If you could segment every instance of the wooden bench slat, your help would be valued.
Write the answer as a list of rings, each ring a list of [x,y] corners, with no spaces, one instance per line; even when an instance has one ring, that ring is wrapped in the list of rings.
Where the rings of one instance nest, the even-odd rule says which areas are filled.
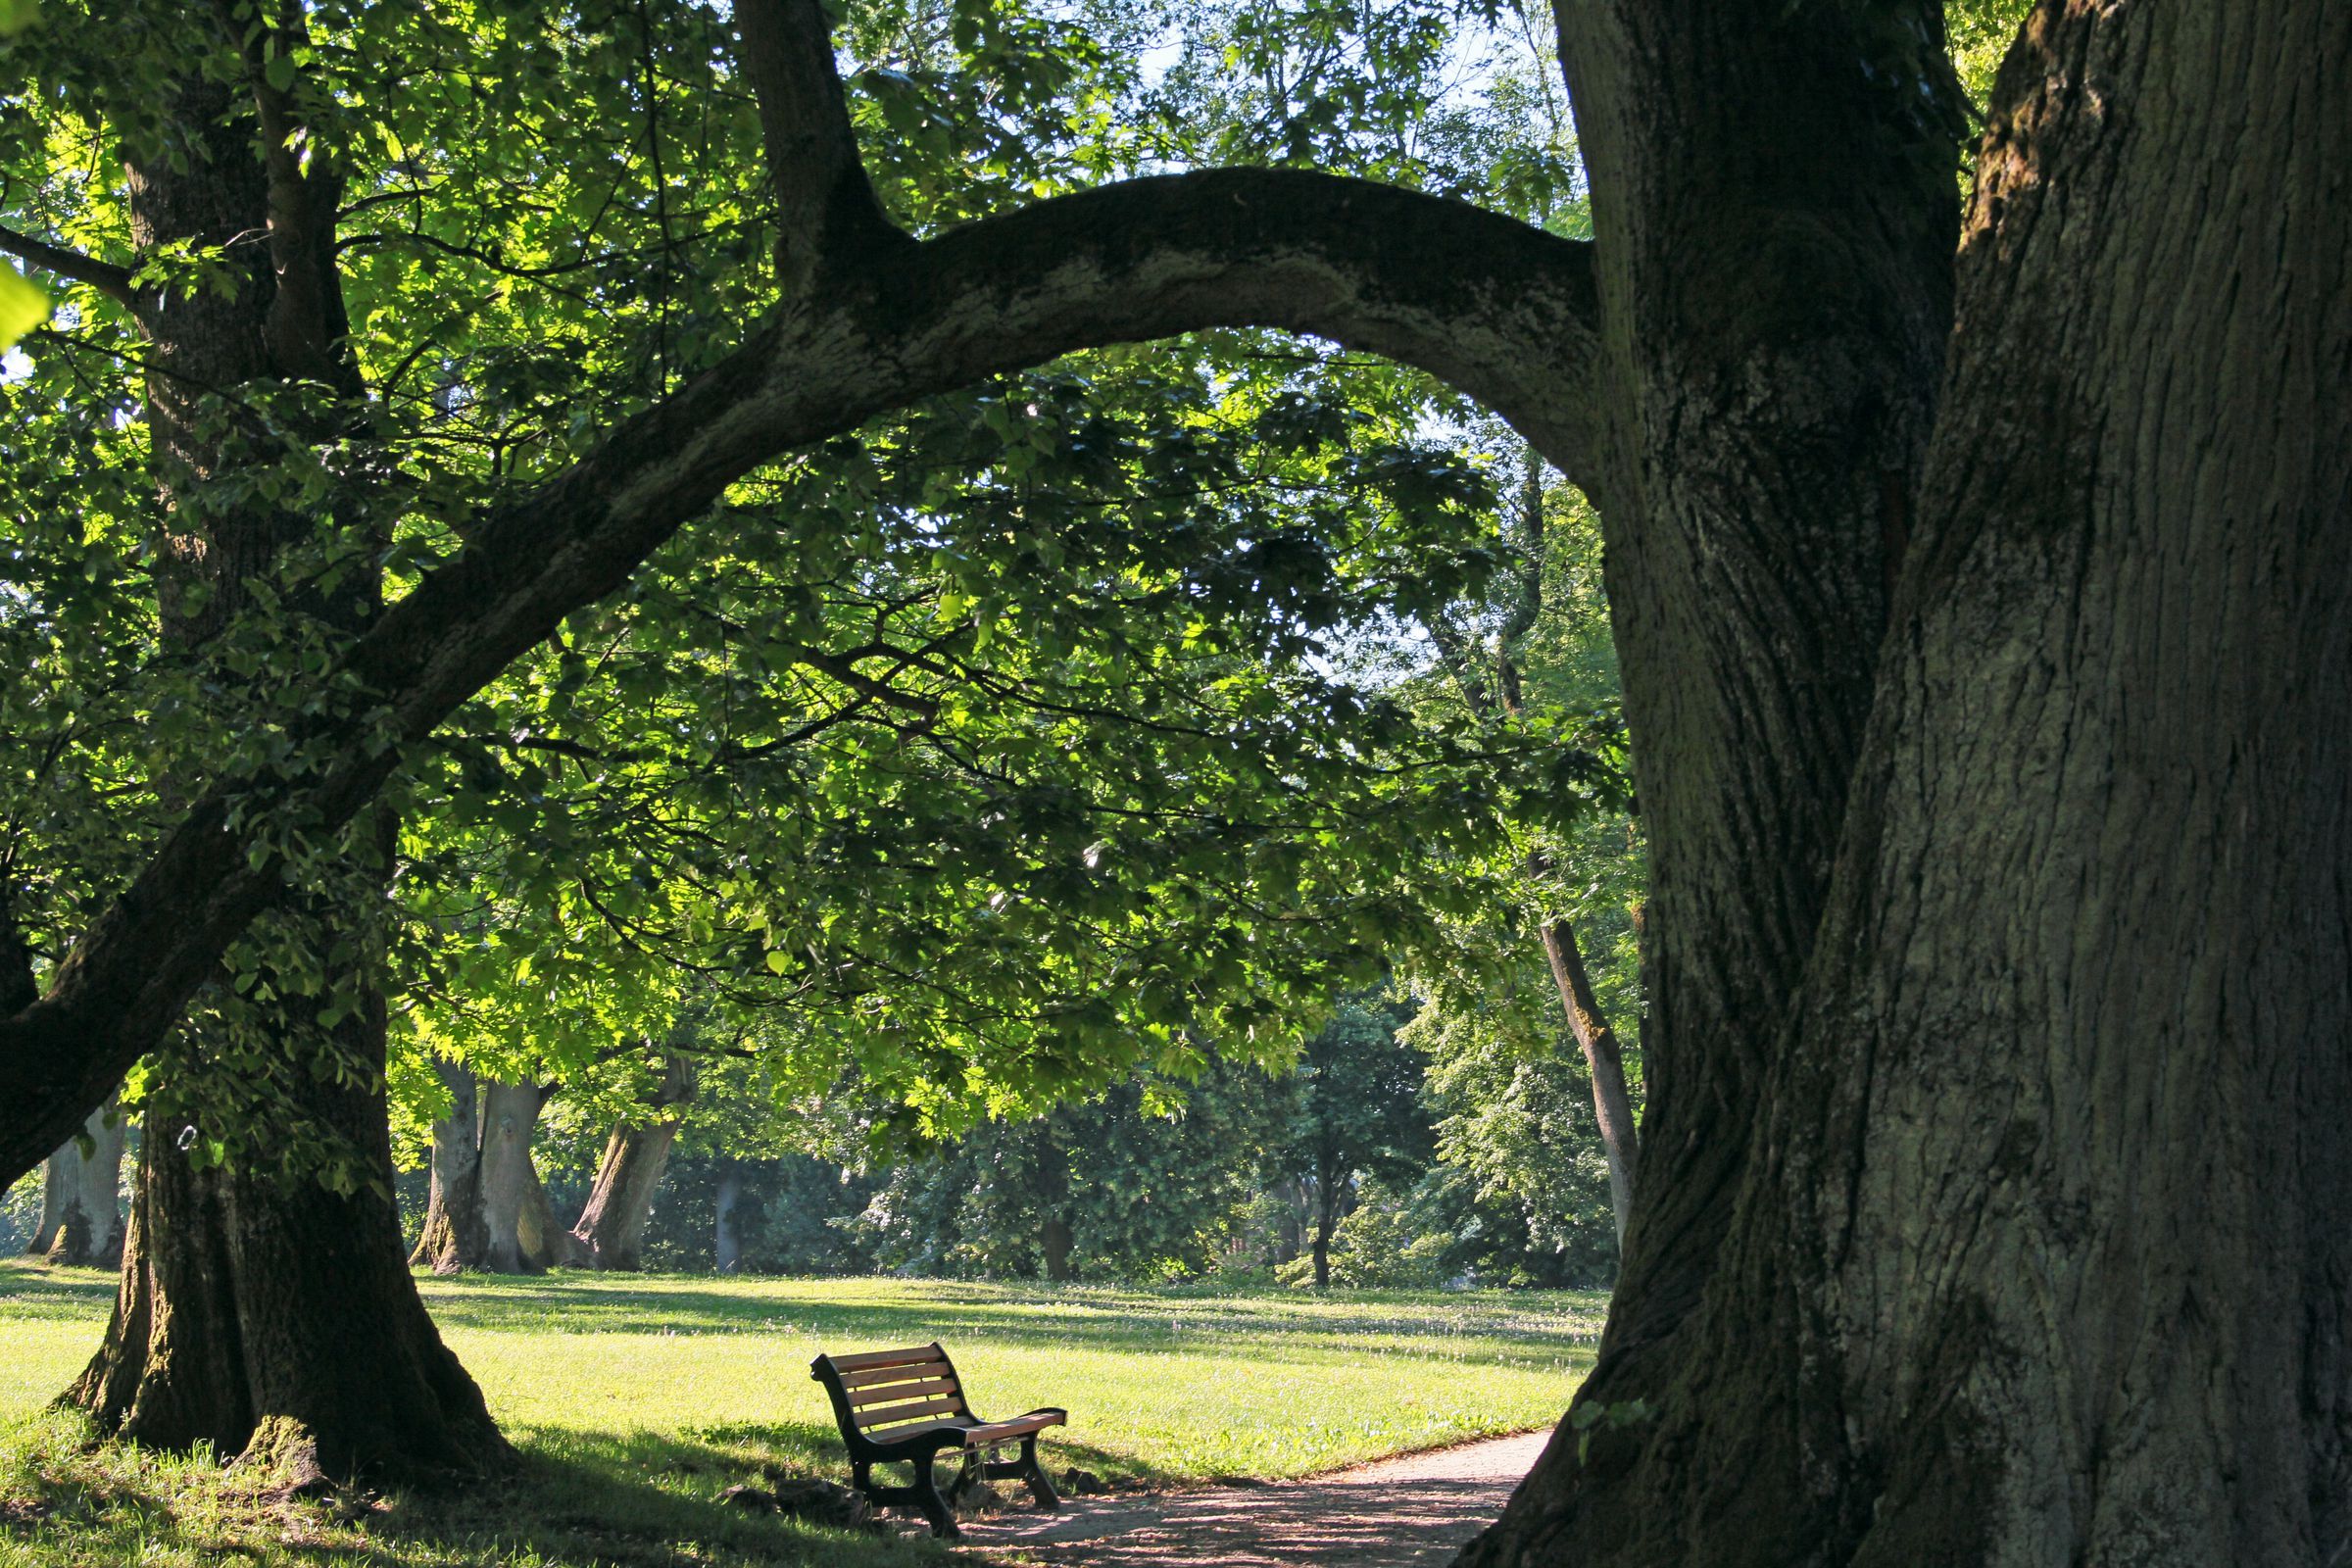
[[[880,1424],[900,1422],[936,1415],[965,1415],[963,1402],[958,1396],[924,1400],[917,1403],[858,1411],[856,1418],[860,1431],[869,1431]],[[873,1433],[878,1441],[893,1441],[897,1435],[891,1432]]]
[[[868,1369],[840,1375],[840,1380],[845,1390],[855,1390],[919,1379],[941,1377],[953,1374],[952,1363],[942,1359]]]
[[[952,1377],[932,1377],[919,1380],[850,1391],[848,1396],[853,1408],[916,1397],[928,1397],[955,1395],[960,1392],[957,1381]]]
[[[1038,1410],[1022,1416],[995,1422],[979,1423],[967,1429],[966,1446],[1018,1437],[1041,1431],[1050,1426],[1066,1424],[1066,1412],[1058,1409]]]
[[[945,1352],[937,1344],[924,1346],[827,1357],[836,1371],[847,1373],[865,1369],[910,1363],[947,1360]]]

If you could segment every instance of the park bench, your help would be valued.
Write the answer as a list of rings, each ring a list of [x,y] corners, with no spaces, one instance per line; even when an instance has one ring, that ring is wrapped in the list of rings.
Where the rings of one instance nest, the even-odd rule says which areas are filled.
[[[1004,1421],[985,1422],[971,1411],[949,1354],[936,1343],[923,1347],[833,1356],[820,1354],[811,1363],[811,1376],[827,1390],[850,1459],[854,1486],[875,1506],[911,1503],[921,1509],[935,1536],[952,1540],[959,1535],[949,1501],[935,1483],[934,1462],[942,1452],[960,1452],[964,1463],[951,1490],[956,1496],[985,1478],[1020,1478],[1042,1509],[1058,1508],[1058,1496],[1036,1456],[1037,1435],[1048,1426],[1066,1424],[1066,1411],[1049,1406]],[[878,1485],[872,1480],[872,1465],[906,1461],[913,1466],[913,1484],[906,1487]],[[1019,1459],[1000,1462],[990,1455],[1014,1440],[1019,1443]]]

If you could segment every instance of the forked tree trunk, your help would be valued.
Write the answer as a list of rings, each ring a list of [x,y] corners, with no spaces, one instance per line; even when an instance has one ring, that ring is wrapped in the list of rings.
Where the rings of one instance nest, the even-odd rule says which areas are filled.
[[[611,1135],[591,1194],[572,1235],[586,1250],[590,1265],[600,1270],[635,1271],[642,1267],[641,1249],[654,1199],[687,1104],[697,1091],[693,1059],[675,1054],[666,1057],[648,1125],[617,1124]]]
[[[1639,1136],[1617,1038],[1592,990],[1571,923],[1556,918],[1542,925],[1541,938],[1566,1018],[1586,1059],[1592,1083],[1596,1119],[1607,1163],[1617,1243],[1622,1250],[1631,1213],[1639,1156]]]
[[[434,1123],[429,1157],[429,1189],[425,1219],[410,1259],[411,1267],[427,1266],[437,1275],[453,1275],[467,1267],[480,1267],[488,1243],[480,1205],[481,1122],[476,1080],[470,1070],[436,1056],[433,1065],[451,1098],[451,1109]]]
[[[550,1266],[543,1236],[531,1243],[525,1241],[526,1208],[545,1198],[530,1154],[538,1117],[548,1096],[539,1085],[495,1083],[484,1085],[481,1095],[481,1142],[478,1167],[479,1212],[484,1238],[479,1266],[493,1273],[542,1273]]]
[[[1738,1565],[2336,1565],[2352,1559],[2352,8],[2310,0],[2201,7],[2074,0],[2043,5],[2001,75],[1965,243],[1958,330],[1871,720],[1802,1005],[1763,1067],[1761,1157],[1713,1201],[1744,1218],[1676,1319],[1662,1376],[1653,1304],[1624,1299],[1579,1405],[1589,1446],[1564,1429],[1470,1562]],[[1646,1175],[1636,1249],[1655,1213]]]

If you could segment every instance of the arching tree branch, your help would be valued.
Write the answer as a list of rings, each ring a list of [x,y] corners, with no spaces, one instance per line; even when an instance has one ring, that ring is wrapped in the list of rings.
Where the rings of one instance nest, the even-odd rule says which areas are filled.
[[[148,867],[57,967],[47,998],[0,1022],[0,1181],[23,1173],[59,1144],[166,1029],[245,925],[282,891],[282,864],[256,851],[262,824],[300,824],[315,836],[360,812],[398,763],[398,742],[416,742],[572,611],[616,589],[649,554],[757,466],[898,406],[1086,347],[1215,326],[1266,325],[1318,335],[1423,367],[1500,411],[1573,478],[1589,472],[1595,445],[1592,279],[1587,248],[1468,206],[1374,184],[1298,172],[1233,171],[1136,181],[1047,203],[913,245],[860,285],[789,304],[732,356],[618,428],[590,458],[487,519],[463,551],[383,614],[349,653],[337,684],[368,697],[307,738],[308,773],[217,783],[167,838]]]

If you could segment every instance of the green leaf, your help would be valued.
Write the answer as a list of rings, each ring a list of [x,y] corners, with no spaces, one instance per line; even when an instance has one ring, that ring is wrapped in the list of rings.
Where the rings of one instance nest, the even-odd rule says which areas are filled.
[[[0,350],[5,350],[47,318],[49,312],[48,300],[44,292],[11,268],[0,267]],[[9,6],[14,0],[0,0],[0,7]],[[8,30],[3,24],[0,31]]]
[[[290,91],[296,79],[296,66],[290,55],[276,54],[268,60],[265,67],[265,77],[270,87],[279,92]]]
[[[40,0],[0,0],[0,37],[12,34],[29,27],[39,20]]]

